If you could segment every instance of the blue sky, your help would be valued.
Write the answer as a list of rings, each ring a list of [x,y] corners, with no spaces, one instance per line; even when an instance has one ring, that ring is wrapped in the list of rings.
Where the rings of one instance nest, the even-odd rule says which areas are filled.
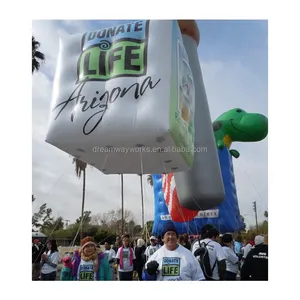
[[[198,50],[212,121],[225,111],[235,107],[240,107],[250,112],[256,112],[268,115],[268,21],[260,21],[204,20],[197,22],[200,32],[200,43]],[[45,53],[47,60],[38,73],[33,75],[33,192],[37,199],[33,206],[34,211],[43,203],[48,202],[55,214],[62,215],[66,219],[73,221],[80,215],[81,196],[81,184],[74,174],[74,168],[67,154],[44,142],[47,130],[47,122],[50,105],[52,89],[52,83],[58,50],[58,39],[59,35],[69,34],[104,28],[113,25],[127,23],[128,20],[108,21],[34,21],[32,26],[33,34],[41,44],[40,51]],[[236,181],[241,212],[247,215],[245,222],[254,224],[254,218],[252,208],[252,201],[257,201],[260,222],[263,220],[263,212],[268,206],[268,139],[258,143],[233,143],[232,148],[241,152],[241,157],[234,162]],[[95,170],[88,170],[87,193],[86,208],[96,213],[102,213],[111,209],[120,208],[120,184],[118,176],[106,176]],[[140,222],[140,207],[135,204],[140,202],[139,185],[139,179],[128,175],[125,179],[125,200],[127,207],[137,216],[136,221]],[[146,219],[153,219],[153,192],[144,179],[145,183],[145,211]]]
[[[200,45],[198,52],[201,57],[206,60],[212,60],[217,59],[220,57],[227,60],[237,59],[241,61],[248,67],[253,68],[260,73],[261,76],[267,80],[267,76],[268,34],[268,21],[226,20],[208,20],[206,21],[197,21],[198,26],[200,29]]]

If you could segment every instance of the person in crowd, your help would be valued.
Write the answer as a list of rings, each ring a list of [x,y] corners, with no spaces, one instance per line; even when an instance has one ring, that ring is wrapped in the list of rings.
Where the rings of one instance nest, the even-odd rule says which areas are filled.
[[[40,243],[38,239],[35,239],[32,244],[32,280],[39,280],[41,268],[40,262],[43,251],[43,247]]]
[[[201,240],[195,241],[193,245],[192,252],[194,254],[201,244],[205,244],[209,254],[210,265],[212,272],[211,278],[206,279],[213,280],[225,280],[226,264],[226,259],[225,254],[220,244],[216,241],[219,236],[219,231],[210,224],[203,225],[201,232]]]
[[[244,261],[244,263],[241,269],[241,281],[268,281],[268,243],[267,236],[264,237],[260,235],[256,236],[254,241],[255,245],[253,249],[250,250],[247,256]]]
[[[243,263],[245,259],[250,251],[253,247],[252,239],[247,238],[245,239],[244,240],[244,245],[242,249],[243,253],[242,257],[242,261]]]
[[[114,244],[114,247],[112,248],[115,252],[116,253],[117,253],[119,248],[122,246],[122,242],[120,237],[116,237],[116,240]],[[114,265],[114,280],[118,280],[118,274],[117,265]]]
[[[63,266],[61,270],[60,279],[62,281],[72,281],[73,279],[72,269],[73,269],[72,259],[72,255],[69,253],[67,253],[61,260],[61,261],[63,264]]]
[[[226,267],[225,280],[228,281],[236,280],[239,268],[239,259],[237,255],[235,253],[233,249],[234,247],[233,242],[233,238],[231,234],[224,234],[222,238],[222,246],[226,259]]]
[[[215,241],[221,245],[222,247],[222,238],[223,236],[224,235],[220,234],[216,237]]]
[[[184,234],[183,235],[183,245],[186,249],[191,250],[191,243],[189,241],[189,237],[187,233],[186,233]]]
[[[80,281],[100,281],[113,280],[110,276],[110,271],[108,259],[101,250],[97,250],[97,246],[93,238],[88,236],[83,238],[80,243],[81,247],[79,251],[75,253],[74,257],[73,266],[73,275],[75,280]]]
[[[158,241],[155,236],[151,236],[150,239],[150,244],[147,248],[145,252],[146,260],[146,261],[161,247],[158,243]]]
[[[109,271],[110,269],[109,279],[110,277],[112,281],[114,278],[114,268],[116,253],[113,248],[112,249],[110,243],[106,242],[105,242],[104,246],[105,248],[104,255],[108,256],[107,257],[110,268]]]
[[[239,262],[242,258],[242,254],[243,256],[242,249],[242,239],[241,235],[238,235],[234,241],[234,250],[235,254],[239,257]]]
[[[118,266],[118,270],[119,280],[122,281],[132,281],[133,279],[133,268],[134,260],[136,259],[135,254],[133,250],[129,245],[130,245],[130,238],[128,234],[124,234],[126,235],[123,235],[122,240],[123,245],[118,250],[116,257]]]
[[[116,237],[116,239],[113,249],[117,254],[119,248],[122,246],[122,242],[120,237]]]
[[[136,271],[137,272],[139,281],[142,281],[142,274],[145,262],[145,252],[146,248],[145,245],[145,241],[142,239],[138,239],[137,241],[137,245],[134,250],[135,256],[136,258],[134,264],[134,268]]]
[[[178,238],[178,243],[183,246],[184,246],[184,239],[182,235],[179,235]]]
[[[190,236],[189,237],[189,242],[192,248],[192,245],[194,241],[194,236],[192,235]]]
[[[59,253],[57,247],[56,240],[52,240],[48,241],[47,246],[48,251],[47,253],[43,253],[41,257],[41,280],[44,281],[54,281],[56,278],[57,271],[57,267],[59,260]]]
[[[129,245],[134,251],[134,249],[136,245],[134,239],[132,242],[131,240]]]
[[[178,234],[173,222],[169,221],[164,226],[162,234],[163,237],[164,245],[155,252],[148,260],[146,264],[146,268],[143,273],[143,280],[170,281],[196,281],[205,280],[203,273],[197,260],[190,251],[178,243]]]
[[[157,243],[159,246],[163,246],[164,244],[163,239],[162,241],[162,237],[158,236],[160,237],[157,237]]]

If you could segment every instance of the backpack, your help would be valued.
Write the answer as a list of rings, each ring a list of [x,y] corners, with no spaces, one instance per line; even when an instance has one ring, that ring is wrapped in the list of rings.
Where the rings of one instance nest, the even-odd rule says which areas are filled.
[[[194,256],[197,257],[199,256],[198,260],[201,268],[206,279],[208,280],[212,280],[213,271],[215,268],[217,262],[217,258],[216,260],[212,268],[211,269],[209,253],[207,246],[210,242],[206,243],[204,242],[200,243],[200,240],[198,240],[199,246],[199,248],[195,251]]]

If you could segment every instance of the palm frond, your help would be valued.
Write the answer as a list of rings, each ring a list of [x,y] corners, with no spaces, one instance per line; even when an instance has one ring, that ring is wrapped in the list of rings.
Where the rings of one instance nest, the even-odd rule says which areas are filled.
[[[41,60],[45,60],[45,55],[39,51],[36,51],[35,54],[35,58],[37,58]]]
[[[73,164],[75,164],[75,171],[76,175],[79,179],[81,178],[81,174],[86,170],[87,165],[88,164],[84,162],[79,159],[74,157],[73,160]]]
[[[37,51],[40,46],[40,43],[38,41],[37,42],[33,36],[32,37],[32,74],[34,71],[38,71],[40,67],[40,62],[37,60],[43,61],[45,60],[45,56],[42,52],[38,51]]]
[[[38,71],[40,67],[40,63],[35,59],[33,59],[32,62],[32,74],[34,71]]]

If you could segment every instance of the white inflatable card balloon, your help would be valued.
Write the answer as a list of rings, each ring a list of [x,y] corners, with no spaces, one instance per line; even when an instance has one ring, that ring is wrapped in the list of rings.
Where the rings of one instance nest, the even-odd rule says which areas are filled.
[[[146,173],[168,173],[188,170],[193,166],[195,89],[193,77],[177,21],[155,21],[139,21],[61,38],[53,91],[49,125],[46,141],[64,151],[94,166],[106,174],[129,173],[137,174]]]

